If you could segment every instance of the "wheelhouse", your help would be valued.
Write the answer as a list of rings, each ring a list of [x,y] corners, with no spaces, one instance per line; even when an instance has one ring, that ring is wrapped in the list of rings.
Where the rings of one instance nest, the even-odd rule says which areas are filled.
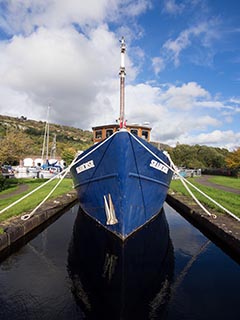
[[[109,125],[97,126],[92,128],[93,132],[93,139],[94,143],[100,142],[101,141],[107,138],[113,134],[115,132],[119,130],[119,125],[117,124],[111,124],[113,125]],[[126,124],[126,129],[133,134],[144,139],[149,142],[150,142],[150,137],[151,127],[150,127],[146,125],[130,124]]]

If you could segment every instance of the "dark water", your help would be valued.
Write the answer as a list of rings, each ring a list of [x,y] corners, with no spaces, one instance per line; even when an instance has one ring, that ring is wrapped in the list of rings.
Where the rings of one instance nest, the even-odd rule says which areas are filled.
[[[123,246],[119,241],[113,240],[100,228],[95,226],[92,222],[78,211],[78,205],[72,208],[51,225],[0,263],[0,319],[146,319],[240,319],[239,302],[240,278],[240,268],[238,264],[166,204],[164,213],[150,225],[135,236]]]

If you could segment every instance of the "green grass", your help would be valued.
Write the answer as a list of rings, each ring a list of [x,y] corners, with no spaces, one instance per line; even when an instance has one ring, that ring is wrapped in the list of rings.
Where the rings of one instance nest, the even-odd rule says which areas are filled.
[[[217,176],[212,176],[214,177],[210,177],[209,180],[210,182],[224,186],[233,188],[238,189],[240,189],[240,179],[236,178],[229,177]]]
[[[55,179],[48,184],[25,199],[20,202],[0,215],[0,222],[4,221],[9,218],[14,216],[18,216],[24,212],[34,209],[44,198],[51,191],[54,186],[58,183],[59,179]],[[6,199],[1,199],[0,206],[0,210],[5,208],[12,203],[19,199],[32,190],[36,188],[46,181],[45,180],[33,179],[28,179],[26,183],[28,183],[29,187],[27,191],[17,195],[12,196]],[[72,190],[72,179],[63,179],[63,180],[51,196],[50,199],[66,193]],[[2,191],[0,194],[4,194]],[[13,191],[12,187],[10,190]]]
[[[1,196],[3,194],[8,194],[14,191],[18,188],[18,185],[12,185],[7,188],[9,189],[6,189],[0,192]]]
[[[198,188],[210,197],[227,209],[240,218],[240,210],[239,212],[240,204],[240,195],[228,192],[211,187],[204,186],[196,182],[194,178],[187,179]],[[190,189],[192,192],[202,204],[204,204],[211,208],[220,212],[223,212],[219,207],[198,192],[194,188],[190,187]],[[186,189],[183,185],[180,180],[172,180],[170,187],[170,191],[173,191],[191,197]],[[227,180],[223,179],[223,181],[219,176],[218,185],[221,181],[223,185],[227,185],[223,183],[231,183],[228,179],[232,179],[232,181],[235,181],[235,178],[227,178]]]
[[[18,179],[8,179],[8,182],[9,184],[6,189],[0,192],[1,195],[3,195],[11,193],[17,189],[18,189],[19,185],[24,184],[34,185],[39,184],[39,181],[43,181],[44,180],[33,179],[25,178],[22,178]],[[45,180],[44,181],[45,183]]]

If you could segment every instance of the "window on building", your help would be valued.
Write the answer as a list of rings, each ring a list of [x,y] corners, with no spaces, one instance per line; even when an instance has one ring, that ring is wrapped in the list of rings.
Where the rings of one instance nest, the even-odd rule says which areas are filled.
[[[138,130],[136,129],[132,129],[129,131],[133,134],[138,136]]]
[[[95,133],[95,138],[98,139],[102,139],[102,130],[97,130]]]
[[[113,129],[107,129],[106,132],[106,138],[107,138],[113,134]]]
[[[148,131],[144,130],[142,130],[142,138],[147,140],[148,138]]]

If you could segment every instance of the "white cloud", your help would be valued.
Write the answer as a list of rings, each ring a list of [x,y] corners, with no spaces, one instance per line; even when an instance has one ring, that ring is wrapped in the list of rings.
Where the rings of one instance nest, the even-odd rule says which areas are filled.
[[[19,35],[7,42],[1,44],[0,59],[5,62],[0,65],[0,93],[2,91],[1,112],[16,116],[23,115],[32,118],[42,120],[46,118],[47,104],[52,103],[50,121],[65,124],[73,125],[85,129],[97,124],[113,122],[119,117],[119,86],[118,73],[120,53],[118,39],[108,29],[106,25],[102,25],[97,28],[90,30],[87,37],[79,33],[72,27],[61,29],[52,29],[40,28],[27,37]],[[196,107],[200,110],[211,108],[224,107],[223,101],[212,101],[209,92],[195,82],[189,82],[178,86],[168,85],[160,87],[142,83],[135,85],[129,83],[126,87],[126,115],[129,122],[150,122],[153,128],[152,139],[173,145],[179,140],[192,142],[189,136],[190,132],[207,129],[211,127],[221,125],[218,119],[202,113],[197,117],[189,111]],[[136,69],[131,61],[127,56],[127,67],[128,81],[136,76]]]
[[[0,59],[5,62],[0,65],[0,83],[4,88],[8,87],[11,92],[15,92],[26,95],[34,104],[46,106],[50,100],[56,110],[55,120],[70,122],[79,120],[79,125],[86,127],[86,118],[90,117],[91,111],[90,107],[96,98],[97,94],[101,88],[100,83],[112,77],[117,78],[119,59],[120,54],[117,40],[111,32],[109,32],[105,26],[101,26],[91,32],[89,39],[78,33],[72,28],[61,30],[54,29],[48,30],[42,27],[28,37],[16,36],[10,41],[1,46]],[[43,114],[36,108],[35,115],[37,119]],[[15,113],[22,112],[17,107]]]
[[[224,131],[224,130],[216,130],[205,133],[201,133],[197,135],[193,135],[189,132],[181,133],[177,136],[177,140],[176,138],[169,138],[166,143],[167,143],[172,146],[175,146],[178,141],[181,144],[195,145],[196,144],[203,145],[207,145],[215,147],[226,148],[230,150],[232,150],[238,146],[239,146],[240,136],[240,132],[235,132],[231,130]]]
[[[126,111],[127,116],[130,122],[139,122],[137,123],[149,122],[153,124],[156,121],[163,115],[164,110],[164,106],[162,106],[160,98],[161,96],[161,91],[158,87],[153,87],[149,85],[142,83],[134,86],[132,85],[127,86],[126,91],[127,96],[126,101],[127,106]]]
[[[189,82],[185,84],[184,83],[181,87],[171,86],[167,91],[167,95],[172,96],[181,96],[200,97],[208,97],[209,95],[209,93],[199,85],[195,82]]]
[[[128,1],[122,1],[122,5],[121,11],[124,12],[125,15],[132,16],[138,16],[144,12],[148,9],[152,7],[151,2],[152,1],[146,0],[138,0],[132,1],[126,0]]]
[[[198,135],[198,136],[194,138],[190,137],[190,143],[199,144],[203,144],[216,146],[223,146],[227,148],[232,149],[234,146],[239,145],[240,136],[240,132],[236,133],[231,130],[223,131],[218,130],[214,130],[214,131],[207,133],[202,133]]]
[[[64,1],[66,0],[47,0],[43,1],[27,0],[20,0],[18,1],[12,1],[8,2],[4,19],[1,20],[1,25],[5,26],[5,30],[11,33],[21,32],[27,34],[33,32],[36,27],[43,26],[48,28],[51,27],[57,28],[69,25],[74,22],[84,25],[86,24],[92,24],[101,23],[106,18],[107,12],[111,13],[117,8],[118,1],[108,0],[88,0],[87,2],[74,0]]]
[[[207,98],[209,97],[209,93],[199,85],[194,82],[190,82],[188,83],[178,87],[171,85],[162,96],[162,98],[164,102],[167,106],[168,108],[180,110],[189,110],[193,108],[199,99]]]
[[[221,125],[221,121],[208,115],[205,115],[200,117],[196,119],[195,118],[194,124],[194,128],[198,130],[205,130],[210,126],[219,126]]]
[[[34,110],[38,110],[38,113],[43,115],[42,116],[41,120],[45,120],[46,116],[46,109],[42,109],[43,106],[33,102],[25,92],[19,92],[8,87],[0,86],[0,94],[1,98],[0,105],[0,114],[4,114],[10,116],[17,116],[26,115],[30,118],[35,119],[36,117],[36,111]]]
[[[196,106],[201,107],[212,108],[217,109],[226,108],[226,107],[223,102],[219,101],[213,101],[215,100],[210,101],[206,100],[207,101],[199,101],[195,103]]]
[[[151,7],[151,1],[145,0],[90,0],[86,1],[72,0],[46,0],[42,1],[28,0],[20,0],[16,1],[9,1],[6,6],[4,15],[0,15],[0,25],[8,34],[21,33],[28,35],[35,31],[37,27],[54,28],[60,28],[68,26],[74,23],[79,25],[85,30],[89,28],[96,27],[100,24],[110,21],[114,21],[124,17],[134,17],[141,14]]]
[[[119,84],[118,75],[120,55],[118,37],[125,33],[127,40],[127,55],[126,116],[129,122],[150,122],[153,128],[152,139],[173,145],[177,142],[188,143],[218,144],[222,140],[225,145],[225,138],[229,140],[227,145],[236,144],[237,135],[225,130],[226,137],[218,130],[198,136],[198,131],[218,129],[225,123],[231,123],[233,114],[239,112],[239,98],[234,98],[228,102],[221,101],[221,97],[213,99],[207,90],[194,81],[179,85],[169,84],[156,85],[152,82],[133,84],[145,58],[145,52],[137,47],[131,47],[131,41],[142,36],[144,29],[133,20],[151,7],[151,0],[90,0],[86,2],[74,0],[48,0],[42,1],[21,0],[8,2],[8,11],[0,19],[0,26],[10,34],[15,34],[11,39],[0,42],[0,113],[15,116],[23,115],[38,120],[45,120],[48,103],[51,103],[50,121],[62,124],[71,125],[87,130],[94,125],[112,122],[119,116]],[[211,20],[210,23],[203,23],[184,30],[174,39],[169,39],[163,46],[163,56],[152,58],[152,64],[156,74],[160,73],[168,63],[174,61],[176,65],[180,63],[181,53],[198,40],[203,47],[209,46],[215,34],[215,24]],[[174,1],[168,1],[168,11],[180,13],[183,7]],[[109,30],[108,21],[116,23],[115,33]]]
[[[161,49],[161,56],[153,58],[153,66],[155,73],[159,73],[163,70],[166,65],[173,62],[176,67],[180,65],[180,60],[182,52],[187,50],[188,48],[192,48],[191,54],[188,58],[188,63],[190,62],[196,64],[203,64],[208,65],[212,63],[212,58],[214,55],[214,50],[212,50],[212,45],[214,41],[220,37],[220,33],[218,32],[219,20],[214,18],[207,20],[205,20],[194,25],[181,31],[179,35],[174,39],[168,39],[163,45]]]
[[[183,11],[185,7],[185,3],[177,4],[175,0],[165,0],[163,4],[163,11],[167,13],[177,15],[177,14],[181,14]]]
[[[11,114],[17,116],[25,112],[27,117],[32,116],[36,119],[41,119],[50,101],[53,106],[51,112],[52,121],[74,125],[84,128],[89,128],[89,124],[108,113],[109,117],[116,118],[116,113],[109,112],[108,95],[113,96],[109,84],[118,80],[118,73],[120,57],[118,38],[110,31],[104,21],[111,21],[128,16],[132,19],[145,11],[151,6],[151,2],[147,0],[109,0],[90,0],[86,2],[74,0],[65,1],[61,0],[47,0],[39,2],[31,0],[8,1],[6,11],[0,17],[0,26],[10,34],[18,34],[11,39],[0,44],[0,85],[5,91],[5,98],[1,105],[3,110],[3,104],[13,106],[13,97],[19,97],[19,105],[11,109]],[[137,69],[127,56],[126,61],[128,81],[132,80],[136,77]],[[135,48],[140,62],[144,54],[142,50]],[[31,104],[35,107],[30,111],[27,106]],[[118,85],[114,93],[118,97]],[[133,30],[127,35],[131,38]],[[24,108],[23,101],[28,101]],[[98,115],[101,109],[101,116]]]
[[[195,83],[191,83],[185,84],[180,87],[171,86],[170,88],[161,89],[161,88],[141,83],[137,85],[128,85],[126,88],[126,116],[129,123],[139,123],[150,122],[150,124],[153,128],[152,133],[152,140],[167,143],[173,146],[179,140],[188,143],[192,143],[195,138],[191,140],[191,134],[198,131],[208,130],[213,127],[219,127],[222,125],[222,121],[214,117],[207,114],[200,114],[196,117],[195,113],[189,111],[189,109],[183,108],[176,108],[176,105],[170,103],[176,98],[183,102],[184,100],[189,100],[189,108],[193,108],[195,104],[194,99],[202,98],[200,99],[209,98],[208,92]],[[106,92],[101,93],[101,103],[98,99],[98,106],[103,105],[103,101],[111,110],[115,110],[116,117],[113,119],[117,119],[119,107],[118,86],[116,82],[110,86],[112,94],[106,96]],[[108,114],[108,120],[112,121]],[[208,145],[208,140],[204,142]],[[201,110],[205,111],[205,107]],[[199,143],[197,139],[195,143]],[[105,122],[107,119],[105,115]]]
[[[152,64],[155,74],[158,74],[165,69],[165,62],[163,58],[159,57],[155,57],[153,58],[152,59]]]
[[[176,142],[179,141],[182,143],[186,143],[191,144],[189,137],[196,136],[196,131],[201,132],[204,130],[208,130],[212,127],[217,127],[222,123],[214,117],[212,117],[205,115],[197,117],[194,114],[187,111],[181,112],[174,111],[170,111],[165,109],[161,116],[155,115],[154,129],[153,134],[153,139],[166,143],[172,146],[176,145]],[[189,142],[185,142],[188,138]]]
[[[226,116],[225,118],[225,122],[231,124],[233,121],[233,117],[231,116]]]
[[[191,46],[193,38],[194,39],[199,38],[200,43],[205,43],[205,47],[208,43],[207,39],[211,38],[209,34],[212,26],[212,22],[202,22],[202,23],[184,30],[183,30],[175,40],[170,40],[170,39],[164,43],[163,48],[169,55],[169,58],[173,60],[176,66],[179,65],[180,59],[179,61],[179,57],[182,51],[188,47]]]
[[[229,102],[235,104],[240,105],[240,98],[238,98],[234,97],[230,99]]]

